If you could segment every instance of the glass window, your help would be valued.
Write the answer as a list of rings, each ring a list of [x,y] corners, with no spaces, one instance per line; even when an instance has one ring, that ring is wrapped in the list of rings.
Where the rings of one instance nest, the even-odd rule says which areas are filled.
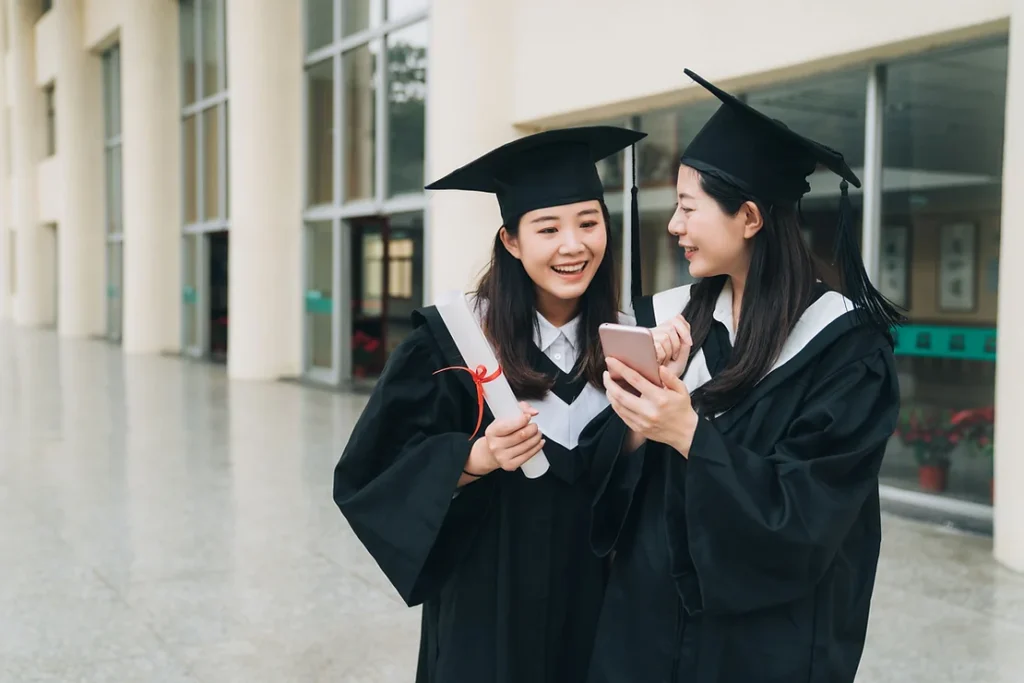
[[[1006,39],[921,55],[888,65],[886,79],[883,156],[884,169],[879,284],[888,297],[906,308],[909,322],[899,330],[897,352],[903,401],[903,421],[887,452],[881,475],[887,483],[987,503],[991,500],[992,407],[994,399],[1003,145],[1008,53]]]
[[[223,42],[218,12],[223,0],[200,0],[202,9],[201,24],[203,73],[202,71],[203,97],[209,97],[215,95],[223,89],[220,80],[221,49]]]
[[[310,223],[307,232],[307,246],[308,288],[306,294],[306,311],[309,321],[308,325],[310,361],[312,367],[325,368],[333,368],[333,269],[334,255],[333,224],[329,221]]]
[[[390,35],[387,40],[388,76],[388,132],[389,136],[388,181],[389,195],[422,191],[424,180],[425,121],[428,29],[425,21]]]
[[[198,241],[203,236],[191,234],[186,234],[183,238],[183,281],[182,300],[183,304],[182,319],[184,342],[185,348],[195,348],[199,344],[197,311],[198,291]]]
[[[347,37],[368,29],[375,24],[381,13],[382,5],[382,0],[342,0],[342,36]]]
[[[122,242],[109,242],[108,246],[107,267],[108,265],[107,294],[108,309],[107,314],[107,337],[112,340],[120,340],[122,332],[122,312],[123,302],[122,287],[123,283]]]
[[[387,0],[387,17],[388,21],[398,20],[415,13],[424,11],[429,5],[428,0]]]
[[[202,135],[203,143],[202,154],[204,175],[203,180],[204,189],[203,196],[203,217],[207,220],[212,220],[221,217],[220,210],[220,165],[221,157],[219,108],[215,107],[202,111]]]
[[[710,101],[702,101],[684,107],[647,113],[638,117],[637,128],[649,134],[637,144],[637,181],[640,192],[640,231],[642,258],[642,280],[645,293],[653,293],[691,282],[686,261],[674,238],[667,231],[668,222],[675,210],[676,200],[675,188],[680,158],[684,149],[718,107]]]
[[[120,49],[116,46],[104,54],[103,61],[105,132],[108,138],[119,135],[121,131],[120,110]]]
[[[306,13],[305,17],[306,31],[306,47],[308,53],[328,45],[334,41],[334,0],[306,0]]]
[[[121,165],[121,145],[108,147],[106,154],[107,216],[108,234],[120,234],[122,230],[122,207],[121,196],[122,188]]]
[[[183,136],[183,181],[184,203],[184,217],[186,223],[195,223],[198,219],[197,192],[198,186],[198,174],[197,151],[198,144],[197,131],[197,115],[185,117]]]
[[[52,85],[44,89],[44,93],[46,112],[46,156],[53,156],[56,152],[56,125],[55,102],[55,86]]]
[[[333,202],[334,184],[335,132],[334,87],[334,59],[328,59],[307,69],[307,183],[307,203],[313,205]]]
[[[376,158],[375,147],[376,125],[376,73],[377,51],[367,44],[344,53],[342,58],[344,86],[344,101],[343,123],[344,133],[345,187],[344,200],[349,201],[374,198],[375,192],[375,180]]]
[[[181,54],[183,105],[188,106],[196,101],[196,45],[195,22],[195,0],[181,0],[179,6],[179,33]]]

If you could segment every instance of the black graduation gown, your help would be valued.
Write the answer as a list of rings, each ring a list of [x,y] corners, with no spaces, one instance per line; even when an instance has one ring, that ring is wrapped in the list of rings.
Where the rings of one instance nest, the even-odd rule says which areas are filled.
[[[584,681],[607,575],[607,561],[592,554],[589,543],[590,508],[594,493],[576,449],[569,450],[549,438],[544,449],[551,469],[538,479],[527,479],[523,473],[499,470],[458,490],[457,484],[469,454],[478,411],[476,390],[468,373],[457,370],[433,374],[441,368],[465,365],[438,311],[432,306],[413,314],[415,329],[393,352],[334,472],[334,499],[355,532],[408,605],[423,604],[417,683],[568,683]],[[535,367],[556,376],[555,394],[571,404],[586,384],[571,380],[534,346]],[[478,439],[493,418],[486,409]]]
[[[833,292],[820,297],[801,319],[776,366],[742,402],[719,416],[701,416],[688,459],[663,444],[648,442],[633,454],[620,454],[626,427],[617,416],[588,430],[581,436],[581,449],[594,452],[593,475],[602,481],[594,506],[592,541],[597,554],[615,553],[588,681],[596,683],[852,683],[862,652],[880,545],[880,516],[877,477],[887,439],[894,431],[900,401],[892,348],[882,335],[856,324],[843,299]],[[718,321],[683,377],[698,385],[724,368],[731,348],[727,329]]]

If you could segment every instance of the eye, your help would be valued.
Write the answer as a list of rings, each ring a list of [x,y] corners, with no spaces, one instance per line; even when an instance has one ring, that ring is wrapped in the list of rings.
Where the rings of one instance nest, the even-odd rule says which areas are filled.
[[[581,224],[581,228],[588,229],[594,227],[595,227],[599,224],[595,221],[587,221]]]
[[[539,229],[539,234],[553,234],[557,233],[557,228],[552,226],[553,227],[547,227]]]

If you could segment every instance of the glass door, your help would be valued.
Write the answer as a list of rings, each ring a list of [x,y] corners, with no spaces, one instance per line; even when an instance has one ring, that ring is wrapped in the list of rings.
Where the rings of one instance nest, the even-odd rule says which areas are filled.
[[[206,279],[207,267],[205,236],[200,233],[184,234],[182,248],[182,347],[186,355],[197,357],[205,356],[206,342],[207,316],[203,315],[206,289],[204,283]]]
[[[107,246],[107,337],[110,341],[119,343],[122,338],[122,324],[123,302],[122,290],[123,284],[123,260],[122,241],[108,241]]]
[[[388,220],[382,216],[350,220],[351,257],[350,266],[351,285],[350,316],[352,330],[351,345],[351,366],[353,379],[377,377],[386,361],[388,284],[384,266],[388,257]]]
[[[413,310],[423,305],[423,217],[419,211],[384,217],[363,218],[350,221],[351,259],[349,268],[351,292],[351,374],[354,379],[377,377],[382,371],[389,355],[411,331],[410,317]]]
[[[337,313],[335,285],[336,243],[334,221],[327,220],[307,223],[305,234],[305,277],[306,281],[304,299],[306,372],[315,380],[330,384],[337,384],[339,371],[336,360],[339,356],[337,347],[338,337],[337,331],[339,323]]]

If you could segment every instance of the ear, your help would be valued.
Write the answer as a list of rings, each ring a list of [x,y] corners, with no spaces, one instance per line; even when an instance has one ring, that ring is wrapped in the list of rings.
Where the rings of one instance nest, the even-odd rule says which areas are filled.
[[[518,260],[522,258],[519,250],[518,241],[515,237],[511,236],[504,226],[499,230],[499,236],[505,248],[512,256]]]
[[[740,214],[743,220],[743,235],[745,239],[752,239],[760,231],[763,226],[763,217],[760,210],[756,204],[751,201],[746,201],[740,210]]]

